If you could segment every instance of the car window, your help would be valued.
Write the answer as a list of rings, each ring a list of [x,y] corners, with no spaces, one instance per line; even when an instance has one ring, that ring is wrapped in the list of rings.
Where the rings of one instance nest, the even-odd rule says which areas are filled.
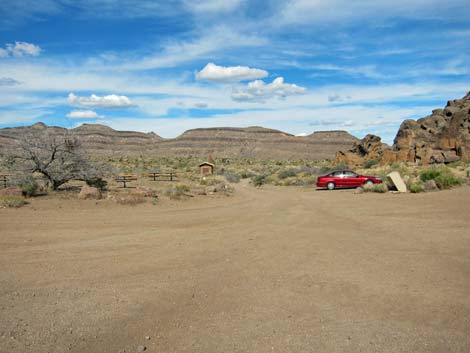
[[[345,177],[356,177],[357,175],[353,172],[349,171],[345,171],[344,173]]]
[[[331,174],[333,175],[331,176],[336,177],[343,177],[343,173],[342,171],[338,171]]]

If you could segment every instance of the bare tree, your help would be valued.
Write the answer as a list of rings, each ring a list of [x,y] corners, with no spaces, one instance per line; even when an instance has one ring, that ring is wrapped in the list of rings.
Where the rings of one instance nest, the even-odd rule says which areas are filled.
[[[15,161],[18,168],[25,172],[42,174],[46,179],[53,190],[55,190],[70,180],[83,180],[89,183],[95,180],[99,180],[104,176],[105,172],[102,168],[91,162],[82,147],[79,140],[71,134],[67,132],[60,134],[53,134],[43,130],[39,131],[33,131],[25,135],[18,141],[16,150],[10,157]]]

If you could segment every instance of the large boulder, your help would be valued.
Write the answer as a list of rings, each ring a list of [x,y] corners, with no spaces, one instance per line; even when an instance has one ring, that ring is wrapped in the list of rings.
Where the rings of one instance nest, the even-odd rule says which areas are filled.
[[[102,194],[100,190],[98,188],[92,187],[86,185],[82,187],[78,197],[79,197],[79,199],[87,200],[91,199],[92,200],[98,200],[102,198]]]
[[[425,191],[430,192],[428,191],[433,191],[438,190],[438,187],[435,181],[436,180],[428,180],[424,183],[423,187]]]
[[[354,143],[352,148],[347,151],[341,151],[337,152],[335,159],[335,164],[345,164],[351,167],[361,165],[369,161],[375,160],[380,161],[384,153],[389,147],[389,146],[381,142],[381,138],[379,136],[368,134],[363,139],[359,141]]]

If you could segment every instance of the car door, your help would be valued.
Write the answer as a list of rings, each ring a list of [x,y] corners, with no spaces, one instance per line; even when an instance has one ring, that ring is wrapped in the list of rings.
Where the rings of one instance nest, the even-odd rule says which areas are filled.
[[[345,171],[343,180],[344,180],[345,187],[355,187],[360,186],[360,181],[358,177],[357,178],[357,174],[351,171]]]
[[[344,179],[344,175],[343,171],[337,171],[333,173],[332,172],[333,182],[334,182],[336,187],[345,187]]]

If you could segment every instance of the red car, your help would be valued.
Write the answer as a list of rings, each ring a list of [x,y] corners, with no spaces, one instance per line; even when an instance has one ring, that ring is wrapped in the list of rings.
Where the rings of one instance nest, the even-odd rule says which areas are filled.
[[[335,170],[325,175],[319,176],[316,183],[317,187],[323,188],[325,187],[330,190],[337,188],[353,188],[361,186],[365,184],[369,185],[382,183],[381,179],[377,177],[360,175],[351,170]]]

